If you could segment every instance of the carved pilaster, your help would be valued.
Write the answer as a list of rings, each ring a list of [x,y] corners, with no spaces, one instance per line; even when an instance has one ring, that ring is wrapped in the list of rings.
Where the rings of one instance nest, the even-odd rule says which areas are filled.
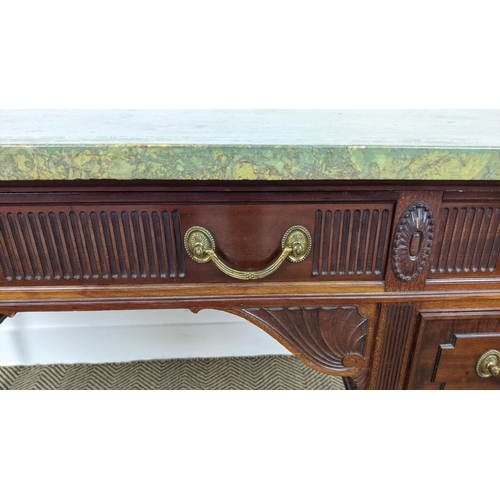
[[[336,307],[283,307],[249,308],[230,311],[249,320],[266,331],[312,368],[334,375],[352,377],[357,387],[365,388],[368,378],[368,370],[366,366],[365,353],[369,321],[359,313],[358,308],[354,306],[340,306]]]
[[[391,255],[385,278],[385,291],[395,292],[418,291],[425,290],[428,271],[430,267],[431,255],[434,245],[434,240],[440,230],[439,221],[435,217],[440,211],[442,196],[442,191],[436,190],[424,191],[403,191],[396,205],[394,216],[395,223],[393,230]]]
[[[387,390],[392,389],[401,389],[404,381],[404,373],[405,361],[408,350],[408,343],[411,337],[414,312],[414,305],[395,305],[391,304],[384,307],[382,311],[382,328],[378,340],[380,353],[376,371],[376,383],[371,383],[372,388]]]

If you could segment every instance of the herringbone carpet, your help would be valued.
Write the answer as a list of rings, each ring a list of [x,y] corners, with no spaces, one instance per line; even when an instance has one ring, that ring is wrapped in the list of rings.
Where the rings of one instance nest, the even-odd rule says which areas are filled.
[[[125,363],[54,365],[0,367],[0,389],[21,390],[33,389],[48,390],[131,390],[135,389],[152,390],[283,390],[291,389],[304,390],[329,390],[344,389],[342,379],[323,374],[310,368],[293,356],[260,356],[252,357],[187,359],[138,361]]]

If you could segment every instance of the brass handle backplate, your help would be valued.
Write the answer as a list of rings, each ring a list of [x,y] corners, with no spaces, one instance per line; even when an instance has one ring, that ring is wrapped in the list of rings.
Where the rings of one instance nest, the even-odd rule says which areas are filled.
[[[489,350],[482,355],[479,359],[476,367],[476,371],[479,376],[483,378],[488,378],[494,376],[498,376],[500,373],[500,352],[496,350]]]
[[[297,263],[306,259],[310,251],[312,244],[310,233],[304,226],[293,226],[288,229],[283,236],[282,241],[282,252],[275,262],[263,270],[253,271],[241,271],[230,268],[220,260],[216,253],[216,243],[211,233],[205,228],[198,226],[194,226],[187,231],[184,238],[185,246],[188,254],[195,262],[204,263],[211,261],[224,273],[234,278],[242,280],[252,280],[264,278],[275,272],[287,258],[291,262]]]

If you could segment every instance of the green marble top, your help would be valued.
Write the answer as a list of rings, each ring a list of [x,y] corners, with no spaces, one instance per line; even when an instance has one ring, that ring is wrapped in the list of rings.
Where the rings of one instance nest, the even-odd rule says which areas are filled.
[[[500,110],[219,110],[51,111],[1,110],[0,115],[0,181],[102,179],[131,180],[341,180],[500,180]]]

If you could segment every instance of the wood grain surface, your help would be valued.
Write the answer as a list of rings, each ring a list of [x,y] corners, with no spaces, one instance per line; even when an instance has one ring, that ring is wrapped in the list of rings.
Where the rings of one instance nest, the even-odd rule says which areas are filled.
[[[346,377],[347,388],[394,389],[498,389],[499,377],[483,379],[475,373],[475,364],[485,350],[500,349],[499,202],[499,183],[371,182],[226,182],[47,182],[0,182],[0,314],[7,315],[29,311],[54,311],[161,308],[217,309],[244,317],[262,328],[310,366],[322,372]],[[269,266],[280,254],[282,234],[292,225],[304,225],[312,235],[312,250],[302,263],[286,262],[273,274],[261,280],[246,282],[227,276],[212,263],[200,264],[191,259],[184,248],[184,237],[190,226],[204,226],[215,236],[218,256],[227,266],[249,272]]]

